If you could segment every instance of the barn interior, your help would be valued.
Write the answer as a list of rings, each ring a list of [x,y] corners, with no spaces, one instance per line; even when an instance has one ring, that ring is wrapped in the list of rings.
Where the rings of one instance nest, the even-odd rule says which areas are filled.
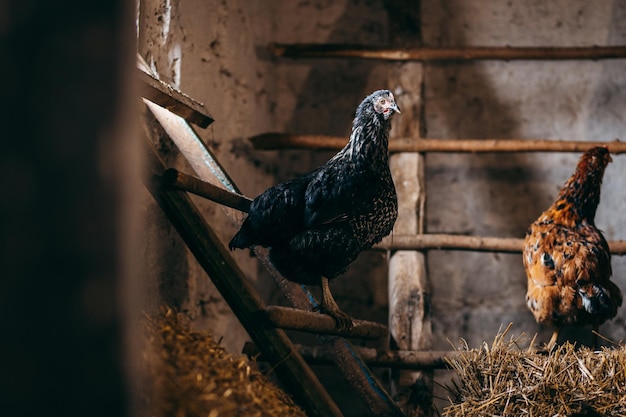
[[[526,280],[519,247],[528,227],[554,200],[588,143],[607,143],[614,157],[605,173],[596,223],[615,250],[612,258],[613,282],[626,291],[625,225],[622,178],[626,175],[622,138],[626,125],[626,2],[619,0],[506,2],[494,0],[284,1],[140,0],[135,4],[103,2],[89,11],[76,4],[52,7],[44,2],[7,1],[6,28],[0,34],[5,55],[4,80],[13,80],[3,93],[7,125],[17,140],[8,140],[2,157],[7,191],[2,200],[5,279],[1,281],[3,327],[9,336],[0,351],[8,358],[2,390],[8,409],[28,414],[101,415],[146,414],[146,405],[137,393],[143,381],[141,318],[158,316],[165,305],[184,316],[194,331],[209,332],[225,351],[238,357],[244,348],[260,353],[259,366],[286,390],[290,389],[247,323],[219,280],[235,277],[211,272],[180,227],[207,225],[214,238],[205,255],[217,253],[242,272],[248,289],[266,306],[293,306],[257,253],[224,250],[243,218],[243,211],[192,193],[165,191],[154,183],[168,167],[208,182],[210,175],[227,178],[212,183],[251,199],[278,182],[306,173],[330,159],[349,136],[356,105],[374,89],[391,89],[402,111],[392,122],[390,163],[399,198],[400,214],[392,235],[373,250],[363,252],[346,273],[330,283],[337,303],[354,318],[389,330],[381,337],[349,339],[348,352],[449,352],[462,343],[472,348],[493,341],[500,330],[546,342],[553,329],[536,323],[525,302]],[[393,415],[399,407],[404,415],[431,415],[451,404],[443,385],[451,376],[438,359],[421,369],[375,366],[370,374],[385,394],[372,400],[372,388],[355,389],[349,363],[310,365],[320,388],[315,394],[330,402],[327,409],[299,401],[309,415]],[[337,352],[344,338],[287,330],[289,342]],[[626,336],[625,309],[599,328],[604,346],[617,346]],[[567,327],[558,340],[590,346],[591,328]],[[186,223],[175,216],[189,202],[205,223]],[[172,101],[158,105],[148,99],[157,89]],[[164,196],[185,194],[184,204]],[[179,140],[195,145],[184,151]],[[393,406],[379,405],[391,397]]]

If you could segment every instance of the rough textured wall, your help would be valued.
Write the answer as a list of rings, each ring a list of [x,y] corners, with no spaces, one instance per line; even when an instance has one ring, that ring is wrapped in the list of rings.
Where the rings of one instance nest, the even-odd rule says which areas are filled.
[[[427,136],[435,138],[539,138],[574,140],[605,141],[623,137],[625,129],[626,77],[624,59],[592,62],[574,61],[553,62],[523,61],[427,65],[425,83],[425,115]],[[427,155],[428,196],[427,205],[428,231],[486,236],[523,237],[527,227],[553,200],[564,181],[573,173],[579,154],[527,154],[494,155]],[[626,43],[625,2],[603,1],[590,4],[584,1],[527,2],[521,3],[454,1],[424,1],[423,6],[425,43],[434,46],[475,45],[558,46],[618,45]],[[447,348],[446,338],[454,342],[463,336],[472,347],[492,338],[499,326],[512,322],[514,332],[540,333],[545,340],[552,329],[539,329],[525,305],[525,278],[520,255],[432,251],[429,255],[429,271],[433,287],[433,317],[436,347]],[[623,178],[626,173],[626,157],[617,155],[607,169],[596,221],[609,239],[625,239]],[[616,340],[623,340],[625,312],[623,308],[616,320],[601,327],[601,332]],[[624,257],[613,257],[614,280],[626,291],[626,265]],[[575,336],[588,343],[590,334],[587,329]]]

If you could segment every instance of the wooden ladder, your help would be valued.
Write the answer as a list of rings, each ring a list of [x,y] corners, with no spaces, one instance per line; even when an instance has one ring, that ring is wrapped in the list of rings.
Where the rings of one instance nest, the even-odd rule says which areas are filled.
[[[207,127],[213,119],[202,105],[150,75],[146,67],[140,65],[141,92],[145,106],[143,125],[146,158],[148,166],[144,182],[148,189],[253,340],[245,349],[250,353],[259,353],[264,361],[268,361],[276,374],[307,413],[314,416],[342,416],[341,412],[303,358],[303,354],[311,361],[317,363],[334,363],[352,387],[357,390],[374,416],[404,416],[403,412],[370,370],[363,356],[378,366],[401,367],[419,369],[446,366],[443,357],[447,352],[429,352],[423,355],[416,352],[382,351],[353,347],[344,337],[372,339],[387,337],[387,327],[378,323],[356,320],[353,329],[347,332],[338,332],[331,316],[310,312],[317,302],[305,287],[285,280],[269,263],[266,249],[260,248],[255,250],[256,255],[274,277],[278,285],[294,308],[266,306],[212,229],[188,196],[188,192],[219,202],[233,221],[239,224],[251,201],[243,196],[212,154],[195,133],[189,122]],[[194,175],[189,175],[167,167],[155,144],[164,138],[172,141],[194,170]],[[320,334],[320,347],[296,347],[286,335],[283,329],[292,329]]]

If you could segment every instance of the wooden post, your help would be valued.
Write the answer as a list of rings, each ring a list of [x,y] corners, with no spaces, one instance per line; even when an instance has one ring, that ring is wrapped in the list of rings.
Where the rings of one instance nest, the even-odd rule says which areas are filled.
[[[432,346],[432,333],[429,313],[430,295],[430,286],[426,275],[425,256],[423,252],[400,249],[391,255],[389,263],[389,316],[390,348],[400,350],[429,350]],[[424,156],[418,153],[396,153],[391,156],[390,165],[398,194],[399,214],[394,230],[398,234],[423,234],[425,193],[424,176]],[[393,65],[388,80],[388,86],[394,92],[402,114],[395,118],[390,137],[419,137],[422,100],[423,64],[414,62]],[[391,370],[392,393],[407,416],[430,416],[432,407],[432,373],[424,371]],[[390,40],[394,45],[405,46],[409,43],[420,42],[420,5],[418,1],[394,0],[389,3]]]

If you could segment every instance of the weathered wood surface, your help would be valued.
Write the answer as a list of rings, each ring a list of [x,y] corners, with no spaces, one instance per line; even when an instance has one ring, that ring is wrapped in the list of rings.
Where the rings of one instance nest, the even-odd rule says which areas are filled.
[[[390,252],[389,267],[389,318],[390,348],[407,351],[417,351],[430,350],[432,346],[432,333],[429,312],[430,286],[425,265],[425,253],[413,249]],[[390,165],[398,195],[399,213],[394,232],[419,235],[423,233],[425,193],[424,166],[423,154],[406,152],[391,154]],[[396,118],[391,134],[394,137],[419,137],[420,106],[421,100],[419,88],[414,87],[422,85],[422,65],[417,63],[406,63],[391,69],[388,82],[391,88],[408,86],[412,86],[411,90],[405,90],[395,96],[403,113]],[[407,416],[429,416],[431,410],[432,376],[429,372],[392,369],[391,374],[392,393]]]
[[[296,58],[344,58],[395,61],[419,61],[426,62],[449,61],[492,60],[592,60],[607,59],[621,59],[626,57],[626,46],[555,47],[511,47],[507,46],[499,47],[395,47],[336,44],[284,44],[276,43],[269,46],[270,51],[275,57]]]
[[[417,370],[432,369],[448,369],[447,360],[463,353],[459,351],[408,351],[379,349],[355,346],[354,349],[370,367],[379,367],[395,369],[413,369]],[[307,363],[317,365],[333,365],[333,354],[327,346],[310,346],[296,345],[296,347]],[[259,350],[252,342],[247,342],[244,346],[242,352],[250,357],[254,357],[259,361],[265,361]]]
[[[144,102],[150,112],[187,161],[199,179],[215,186],[233,193],[240,194],[238,189],[230,178],[225,172],[217,160],[206,147],[185,119],[150,101],[144,99]],[[223,209],[228,216],[236,224],[240,224],[245,216],[238,210],[224,206]]]
[[[213,185],[198,178],[181,172],[173,168],[169,168],[163,173],[162,177],[163,185],[175,189],[190,192],[194,194],[219,203],[222,205],[244,212],[248,212],[252,200],[249,198]]]
[[[430,249],[453,250],[462,250],[492,252],[517,253],[522,253],[523,238],[510,238],[488,237],[442,234],[403,235],[395,234],[386,238],[374,247],[375,249],[388,250],[421,250]],[[626,241],[622,240],[608,241],[611,253],[615,255],[626,255]]]
[[[449,153],[489,153],[512,152],[583,152],[594,146],[607,146],[612,154],[626,153],[626,143],[618,140],[601,142],[555,140],[543,139],[441,139],[400,137],[393,137],[388,145],[390,153],[403,152],[417,152],[426,153],[430,152]],[[347,143],[347,139],[343,137],[282,133],[265,133],[249,138],[254,147],[261,150],[303,149],[312,150],[339,150]]]
[[[389,316],[390,350],[421,351],[432,349],[432,330],[430,312],[430,284],[428,279],[424,251],[398,250],[391,253],[389,261]],[[399,214],[393,233],[420,235],[424,233],[426,188],[425,183],[425,165],[423,153],[393,153],[390,158],[390,166],[398,194]],[[423,64],[418,62],[395,63],[389,67],[387,80],[389,88],[394,91],[402,113],[395,121],[391,133],[391,139],[406,137],[420,139],[423,116]],[[391,369],[392,393],[407,416],[414,417],[429,417],[432,413],[432,372]],[[421,39],[421,27],[420,2],[413,0],[390,0],[386,6],[390,22],[389,29],[389,42],[399,47],[419,46]]]
[[[137,74],[140,81],[140,93],[142,97],[165,108],[182,117],[189,122],[203,128],[208,127],[214,120],[203,104],[198,102],[164,82],[156,78],[139,67]]]
[[[367,339],[379,339],[388,335],[388,331],[387,327],[379,323],[360,320],[354,320],[352,329],[348,331],[339,331],[336,327],[336,322],[331,316],[315,312],[292,308],[276,306],[267,306],[265,313],[272,324],[279,328],[302,331],[311,333],[342,336],[347,337]]]

